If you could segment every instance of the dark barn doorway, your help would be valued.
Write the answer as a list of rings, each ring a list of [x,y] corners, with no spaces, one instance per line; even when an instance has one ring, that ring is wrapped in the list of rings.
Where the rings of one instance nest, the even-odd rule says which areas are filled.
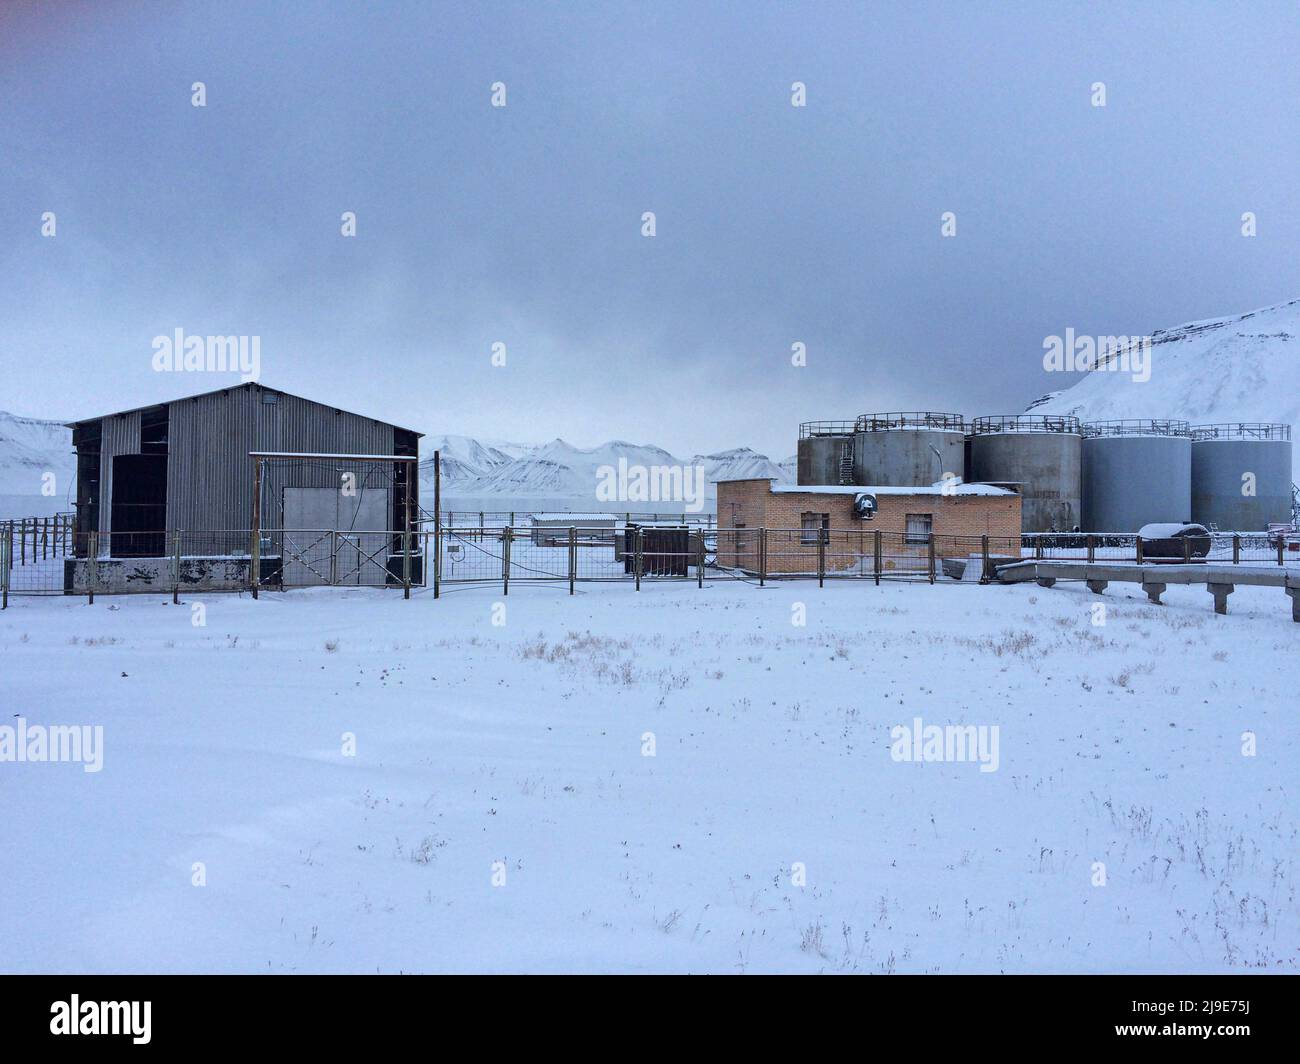
[[[111,491],[111,548],[109,554],[113,557],[162,557],[165,552],[167,458],[165,454],[128,454],[113,456]]]

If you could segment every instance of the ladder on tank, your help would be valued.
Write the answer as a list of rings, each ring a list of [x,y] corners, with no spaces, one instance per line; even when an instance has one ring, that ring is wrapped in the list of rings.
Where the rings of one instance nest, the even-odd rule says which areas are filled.
[[[850,439],[843,442],[841,453],[839,471],[839,485],[850,485],[854,484],[853,475],[854,455],[853,441]]]

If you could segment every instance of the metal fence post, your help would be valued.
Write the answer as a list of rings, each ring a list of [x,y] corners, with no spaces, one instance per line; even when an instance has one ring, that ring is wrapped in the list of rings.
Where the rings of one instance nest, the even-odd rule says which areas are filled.
[[[1044,556],[1043,539],[1042,535],[1034,535],[1034,555],[1035,559],[1041,560]]]
[[[1232,539],[1232,558],[1233,564],[1239,564],[1240,560],[1240,535],[1234,532]]]
[[[25,566],[26,562],[26,530],[27,518],[22,518],[20,524],[19,536],[20,542],[20,564]]]
[[[705,536],[702,528],[697,535],[696,550],[697,584],[701,590],[704,585],[705,547]]]
[[[97,578],[98,531],[90,533],[89,548],[87,555],[87,570],[88,604],[93,605],[94,601],[94,594]]]
[[[569,528],[569,555],[568,559],[569,563],[568,571],[569,579],[569,595],[575,594],[577,551],[577,544],[576,529],[572,524]]]
[[[1283,534],[1279,533],[1277,537],[1277,563],[1280,567],[1285,565],[1284,551],[1285,537]]]
[[[1086,538],[1087,560],[1091,565],[1095,560],[1095,555],[1096,537],[1090,533]]]
[[[508,595],[510,565],[512,536],[512,529],[508,527],[503,530],[503,550],[502,554],[503,564],[503,595]]]
[[[436,527],[432,534],[434,543],[433,552],[433,578],[434,598],[438,599],[440,595],[442,556],[442,546],[443,534],[440,527]],[[428,556],[428,540],[430,533],[426,533],[426,559]]]
[[[990,569],[989,536],[984,533],[981,538],[981,553],[982,557],[981,584],[987,584],[990,580]]]
[[[404,599],[409,601],[411,590],[411,534],[409,521],[403,532],[403,573]]]
[[[820,529],[818,535],[818,554],[817,556],[819,587],[824,587],[825,569],[825,548],[826,544],[824,535]]]
[[[635,591],[640,590],[644,558],[643,552],[644,542],[644,529],[639,527],[636,532],[634,539],[635,548],[634,561]]]
[[[181,531],[177,529],[174,533],[173,554],[173,605],[179,604],[179,594],[181,559]]]
[[[11,576],[12,550],[12,523],[8,522],[0,532],[0,609],[7,609]]]
[[[934,584],[936,580],[936,566],[935,537],[932,531],[928,537],[928,576],[930,584]]]
[[[1135,556],[1137,564],[1142,564],[1144,560],[1143,542],[1142,537],[1139,535],[1135,537]]]
[[[879,586],[881,580],[882,560],[882,535],[881,531],[878,527],[873,534],[873,573],[875,585]]]
[[[767,569],[767,552],[768,542],[767,529],[761,526],[758,531],[759,533],[759,549],[758,553],[759,571],[759,587],[765,586],[765,581]]]

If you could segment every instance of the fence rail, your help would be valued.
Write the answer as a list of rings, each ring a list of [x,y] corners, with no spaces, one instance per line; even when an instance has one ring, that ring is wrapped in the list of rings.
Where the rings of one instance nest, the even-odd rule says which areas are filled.
[[[578,582],[623,581],[639,589],[644,581],[695,581],[743,580],[759,584],[788,580],[885,580],[991,582],[999,565],[1024,559],[1069,560],[1126,564],[1219,562],[1247,566],[1300,566],[1300,537],[1294,533],[1222,534],[1145,542],[1135,535],[1033,534],[1011,537],[913,534],[860,527],[851,529],[713,528],[682,524],[553,528],[475,525],[424,530],[263,529],[254,544],[251,530],[78,533],[62,521],[34,533],[29,521],[0,524],[0,591],[6,608],[10,595],[63,595],[170,594],[177,602],[181,593],[258,592],[314,587],[367,587],[440,592],[447,585],[499,584],[506,595],[512,583],[566,583],[572,594]]]

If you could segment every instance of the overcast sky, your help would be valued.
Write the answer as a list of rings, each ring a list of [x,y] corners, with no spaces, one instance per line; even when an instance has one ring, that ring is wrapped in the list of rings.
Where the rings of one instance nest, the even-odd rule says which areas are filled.
[[[660,444],[681,455],[747,444],[779,458],[794,452],[797,422],[903,408],[1007,414],[1071,379],[1042,372],[1043,337],[1065,331],[1132,334],[1296,298],[1300,222],[1300,10],[1295,3],[1094,5],[648,3],[478,4],[5,3],[0,4],[0,409],[40,417],[82,417],[212,389],[234,378],[153,371],[153,337],[173,333],[260,336],[263,383],[424,430],[528,441],[560,437],[585,447],[613,438]],[[1241,236],[1242,212],[1256,212],[1258,236]],[[357,236],[341,236],[342,212],[356,212]],[[941,236],[942,212],[956,214],[956,237]],[[791,106],[794,81],[805,82],[807,107]],[[807,366],[791,366],[793,343],[807,344]],[[506,107],[492,107],[492,83],[506,84]],[[506,344],[506,366],[492,366],[492,343]],[[43,213],[55,213],[56,236],[41,235]],[[656,236],[641,235],[645,211],[655,212]],[[192,106],[192,84],[202,81],[207,106]],[[1093,106],[1093,83],[1105,83],[1106,107]]]

